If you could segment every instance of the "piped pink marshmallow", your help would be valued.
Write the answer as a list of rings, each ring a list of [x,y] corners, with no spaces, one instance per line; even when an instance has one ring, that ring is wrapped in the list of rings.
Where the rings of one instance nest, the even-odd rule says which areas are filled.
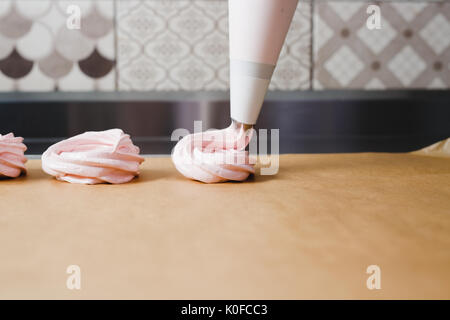
[[[116,184],[125,183],[130,181],[139,174],[139,166],[145,159],[139,155],[140,149],[133,144],[129,136],[119,129],[112,129],[99,132],[87,132],[62,141],[49,147],[42,156],[42,167],[45,172],[56,177],[56,179],[73,183],[88,184],[109,183]]]
[[[254,174],[254,164],[251,164],[250,158],[248,153],[245,149],[251,137],[241,128],[238,132],[231,126],[226,129],[202,132],[189,135],[180,140],[175,147],[172,153],[172,161],[179,172],[188,178],[201,181],[205,183],[213,183],[229,181],[242,181],[247,179],[250,174]]]
[[[27,160],[23,153],[28,149],[23,142],[23,137],[15,137],[13,133],[10,133],[6,135],[0,135],[0,177],[3,176],[14,178],[20,176],[21,173],[25,173],[26,169],[24,165]]]

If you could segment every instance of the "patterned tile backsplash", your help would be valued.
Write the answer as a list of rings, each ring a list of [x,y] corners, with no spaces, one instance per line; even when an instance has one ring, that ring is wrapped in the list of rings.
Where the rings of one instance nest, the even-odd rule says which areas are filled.
[[[119,0],[117,17],[119,90],[214,90],[227,88],[227,28],[226,21],[227,17],[226,2],[222,1],[173,1]]]
[[[0,91],[94,91],[122,90],[126,91],[225,90],[229,89],[228,42],[228,6],[225,0],[0,0]],[[271,83],[270,90],[341,89],[450,88],[450,1],[376,1],[381,10],[381,29],[370,30],[366,27],[367,7],[373,3],[363,0],[301,0]],[[66,25],[69,15],[68,8],[71,4],[81,8],[81,29],[69,29]]]
[[[450,87],[450,2],[433,3],[429,2],[377,2],[380,8],[381,18],[381,28],[371,30],[365,25],[368,18],[366,10],[371,3],[350,1],[344,2],[327,2],[321,1],[315,4],[314,17],[314,89],[359,88],[369,89],[402,88],[426,88],[441,89]]]
[[[55,90],[70,91],[115,90],[114,10],[114,3],[109,0],[86,1],[22,0],[0,0],[0,91],[51,91]],[[67,7],[72,4],[77,4],[81,10],[81,28],[72,30],[65,26],[69,16]]]
[[[118,0],[118,13],[117,17],[118,33],[118,54],[119,90],[227,90],[229,86],[228,37],[228,1],[211,0],[177,1]],[[309,2],[302,1],[296,13],[271,84],[271,89],[289,90],[310,89],[310,33],[311,10]]]

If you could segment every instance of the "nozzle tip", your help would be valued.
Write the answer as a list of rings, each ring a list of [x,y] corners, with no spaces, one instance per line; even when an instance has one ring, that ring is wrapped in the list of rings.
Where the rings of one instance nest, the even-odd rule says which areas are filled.
[[[233,119],[232,120],[232,126],[237,130],[243,129],[243,131],[247,131],[249,129],[253,128],[253,125],[242,123]]]

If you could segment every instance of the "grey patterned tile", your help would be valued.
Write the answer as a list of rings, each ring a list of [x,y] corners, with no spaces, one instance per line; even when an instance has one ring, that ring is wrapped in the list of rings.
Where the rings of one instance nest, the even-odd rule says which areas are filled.
[[[131,0],[118,0],[118,12],[117,16],[118,34],[118,81],[120,90],[227,90],[229,86],[228,36],[228,8],[227,1],[210,0],[172,1]],[[311,8],[309,2],[302,1],[296,13],[271,84],[271,89],[286,90],[310,88],[310,16]]]
[[[450,88],[450,2],[391,2],[333,1],[319,1],[315,4],[314,15],[314,89],[357,88],[371,89],[398,88]],[[366,11],[369,4],[378,4],[381,10],[381,29],[370,30],[365,24],[369,16]]]

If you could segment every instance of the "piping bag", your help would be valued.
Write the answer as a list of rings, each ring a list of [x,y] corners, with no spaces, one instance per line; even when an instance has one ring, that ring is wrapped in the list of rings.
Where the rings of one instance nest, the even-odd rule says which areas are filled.
[[[231,180],[238,181],[246,180],[249,175],[254,173],[254,166],[249,159],[248,153],[245,149],[251,138],[253,127],[256,123],[278,59],[299,0],[229,0],[229,36],[230,58],[230,111],[232,123],[227,129],[196,133],[186,136],[178,142],[172,153],[172,159],[177,169],[186,177],[208,183],[222,182]]]

